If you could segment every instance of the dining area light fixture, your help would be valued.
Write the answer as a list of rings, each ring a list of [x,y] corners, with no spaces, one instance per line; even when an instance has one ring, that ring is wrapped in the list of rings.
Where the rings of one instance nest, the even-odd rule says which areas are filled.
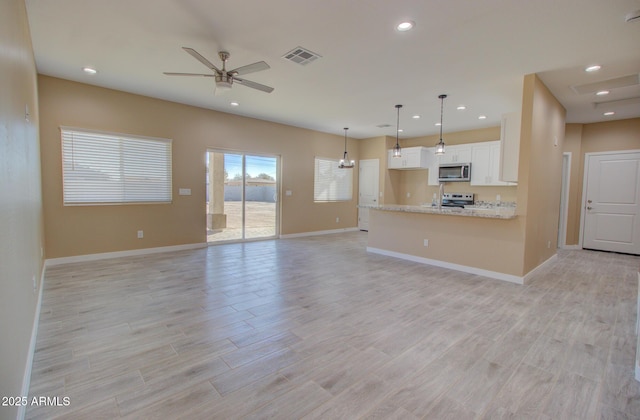
[[[340,160],[338,168],[343,169],[347,169],[354,168],[355,164],[355,161],[349,159],[347,149],[347,133],[348,127],[344,127],[344,151],[343,158]]]
[[[398,158],[402,156],[401,153],[401,149],[399,143],[399,131],[400,133],[399,125],[399,121],[400,109],[401,109],[403,105],[397,104],[399,105],[394,105],[397,110],[397,115],[396,136],[396,143],[393,149],[393,157]]]
[[[442,134],[443,130],[442,126],[443,120],[443,107],[444,99],[448,97],[447,96],[446,94],[442,94],[437,97],[441,100],[441,104],[440,127],[440,136],[439,141],[436,145],[435,154],[438,155],[444,155],[445,153],[445,144],[443,140]]]

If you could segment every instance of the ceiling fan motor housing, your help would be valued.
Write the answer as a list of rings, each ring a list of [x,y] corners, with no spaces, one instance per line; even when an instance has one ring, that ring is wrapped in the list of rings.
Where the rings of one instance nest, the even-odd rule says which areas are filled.
[[[226,73],[218,73],[220,74],[216,74],[215,78],[216,86],[217,89],[226,90],[231,89],[233,82],[233,77],[230,75]]]

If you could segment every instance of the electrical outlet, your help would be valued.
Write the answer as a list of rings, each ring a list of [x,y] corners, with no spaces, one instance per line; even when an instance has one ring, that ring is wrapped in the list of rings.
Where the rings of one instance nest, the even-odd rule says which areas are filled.
[[[551,245],[551,241],[548,241],[547,244],[547,248],[550,249]]]
[[[340,220],[339,217],[336,217],[336,223],[339,223]]]
[[[137,233],[137,237],[138,239],[142,239],[144,237],[144,233],[143,230],[138,230]]]
[[[32,275],[33,290],[36,291],[37,287],[36,275]]]
[[[429,240],[428,239],[424,239],[424,247],[428,247],[429,244]]]
[[[407,198],[410,198],[411,197],[411,193],[409,192],[407,192],[406,195]]]

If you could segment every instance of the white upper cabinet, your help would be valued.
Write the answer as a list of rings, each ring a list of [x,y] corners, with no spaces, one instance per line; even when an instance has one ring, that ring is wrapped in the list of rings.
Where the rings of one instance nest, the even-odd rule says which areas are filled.
[[[521,116],[519,112],[503,114],[501,125],[501,140],[500,167],[499,176],[500,180],[517,183],[518,179],[519,150],[520,146]]]
[[[426,150],[431,154],[432,158],[432,162],[429,168],[428,175],[428,185],[435,186],[439,185],[439,172],[440,156],[435,154],[435,147],[431,147]]]
[[[500,181],[499,177],[500,167],[501,145],[500,141],[490,141],[492,142],[475,143],[472,148],[471,169],[471,179],[470,184],[477,186],[505,186],[510,184],[506,182]]]
[[[431,167],[435,159],[435,156],[432,149],[430,152],[426,147],[418,146],[420,147],[409,147],[401,149],[401,157],[393,157],[393,150],[388,150],[388,169],[402,169],[406,170],[411,169],[427,169]]]
[[[454,145],[445,147],[445,154],[439,156],[439,163],[443,164],[450,163],[466,163],[471,162],[472,158],[472,151],[471,144],[465,144],[463,145]]]

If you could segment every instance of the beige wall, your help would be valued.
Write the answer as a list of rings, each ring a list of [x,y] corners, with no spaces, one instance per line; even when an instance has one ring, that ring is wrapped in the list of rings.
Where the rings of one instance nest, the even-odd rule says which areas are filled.
[[[537,76],[533,74],[524,77],[521,136],[518,181],[517,211],[525,220],[525,248],[523,273],[527,273],[546,261],[556,253],[557,245],[562,164],[562,153],[564,140],[566,111]]]
[[[281,195],[281,235],[356,227],[357,223],[356,194],[352,201],[340,203],[313,203],[314,156],[341,158],[344,138],[341,134],[334,135],[193,107],[40,75],[39,88],[41,115],[42,161],[47,258],[51,258],[206,242],[204,155],[207,149],[251,152],[281,156],[282,191],[291,190],[292,196]],[[173,203],[160,205],[84,206],[62,206],[60,126],[69,126],[173,139]],[[359,159],[356,141],[349,139],[348,149],[353,159]],[[178,196],[177,188],[192,188],[192,196]],[[136,230],[144,230],[144,239],[136,239]],[[357,191],[357,170],[354,174],[354,192]]]
[[[36,74],[24,0],[2,0],[0,4],[0,220],[0,337],[0,396],[18,396],[22,394],[23,379],[27,366],[31,334],[35,316],[38,290],[34,290],[33,281],[35,277],[39,289],[42,267],[41,247],[42,243],[42,215],[38,129],[38,112]],[[17,408],[0,406],[0,419],[16,418]],[[29,123],[25,119],[25,105],[30,109]]]
[[[633,118],[624,120],[587,124],[583,125],[582,138],[582,159],[581,161],[584,165],[584,154],[588,153],[624,150],[635,150],[640,149],[640,118]]]
[[[589,124],[567,124],[564,151],[572,153],[572,161],[569,204],[566,243],[570,245],[579,245],[580,222],[582,207],[582,197],[585,154],[589,153],[631,150],[640,150],[640,118],[629,119]]]
[[[565,240],[566,245],[574,245],[578,243],[579,239],[580,210],[579,197],[582,187],[582,180],[580,175],[581,161],[581,152],[582,124],[566,124],[565,131],[565,140],[562,152],[571,153],[571,160],[569,194],[567,217],[567,228]]]

